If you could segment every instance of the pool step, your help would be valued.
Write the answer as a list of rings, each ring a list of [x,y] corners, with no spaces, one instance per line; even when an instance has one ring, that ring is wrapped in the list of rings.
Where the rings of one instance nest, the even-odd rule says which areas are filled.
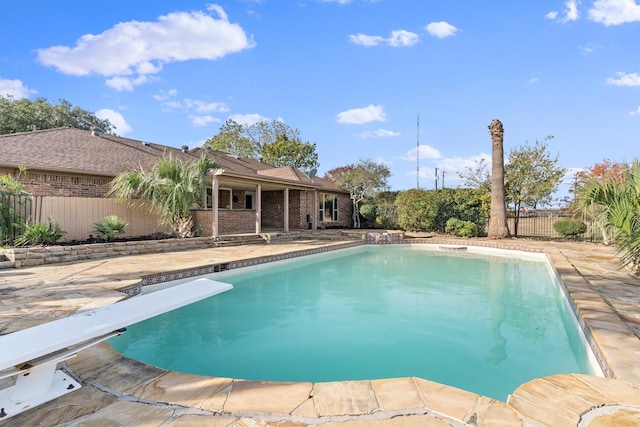
[[[297,240],[301,237],[299,232],[291,232],[287,233],[281,232],[271,232],[273,233],[249,234],[225,235],[221,236],[216,242],[216,246],[221,247],[257,244],[265,244]]]

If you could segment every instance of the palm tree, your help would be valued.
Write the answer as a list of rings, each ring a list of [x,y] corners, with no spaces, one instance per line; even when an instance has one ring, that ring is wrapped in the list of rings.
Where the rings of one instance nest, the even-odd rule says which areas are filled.
[[[604,230],[604,234],[613,236],[613,240],[618,246],[623,263],[630,264],[632,271],[636,274],[640,273],[640,159],[635,159],[625,172],[622,179],[612,177],[601,179],[594,177],[588,178],[582,188],[578,190],[577,201],[579,206],[586,212],[598,212],[596,223]]]
[[[135,205],[144,206],[159,214],[163,223],[171,225],[173,232],[179,237],[183,238],[192,236],[193,221],[189,210],[201,200],[206,188],[206,171],[217,166],[215,162],[203,155],[197,160],[186,162],[174,158],[169,154],[160,158],[151,170],[127,171],[116,176],[112,182],[109,196],[115,196],[119,201],[127,200]]]
[[[491,134],[492,144],[492,162],[491,185],[491,208],[488,229],[488,237],[495,239],[505,238],[509,236],[509,232],[506,220],[505,195],[504,174],[504,159],[503,140],[504,132],[503,125],[500,120],[494,119],[488,127]]]

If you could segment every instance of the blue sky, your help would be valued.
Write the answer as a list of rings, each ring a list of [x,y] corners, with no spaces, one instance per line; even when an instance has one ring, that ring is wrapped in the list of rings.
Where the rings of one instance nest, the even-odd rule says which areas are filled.
[[[606,159],[625,162],[640,156],[640,6],[633,0],[528,0],[524,1],[402,0],[236,0],[211,3],[200,1],[0,0],[0,94],[21,98],[46,98],[53,103],[61,99],[109,119],[121,136],[173,146],[197,146],[219,132],[220,125],[230,117],[240,123],[277,119],[300,131],[303,140],[316,143],[320,164],[319,173],[366,158],[385,163],[393,173],[389,183],[395,191],[417,187],[416,167],[420,166],[420,188],[434,188],[436,167],[440,186],[454,187],[461,183],[456,173],[491,153],[491,142],[487,127],[493,118],[501,119],[505,128],[505,158],[511,148],[553,135],[548,148],[569,171],[559,196],[567,189],[575,171]]]

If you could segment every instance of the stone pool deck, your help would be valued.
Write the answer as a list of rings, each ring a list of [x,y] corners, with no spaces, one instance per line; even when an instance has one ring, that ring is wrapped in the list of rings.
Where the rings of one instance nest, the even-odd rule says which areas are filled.
[[[0,420],[0,425],[33,426],[39,425],[90,426],[273,426],[286,427],[312,425],[353,427],[366,426],[639,426],[640,421],[640,282],[617,268],[613,249],[602,245],[583,243],[554,243],[511,239],[502,241],[424,239],[425,243],[487,246],[545,252],[565,283],[598,357],[607,364],[610,378],[568,374],[537,379],[521,386],[504,402],[418,378],[407,378],[321,383],[275,383],[197,376],[167,371],[124,358],[104,343],[83,351],[65,366],[83,385],[81,389],[7,420]],[[323,251],[345,243],[320,239],[305,239],[286,243],[218,248],[104,259],[59,265],[0,270],[0,334],[7,334],[81,311],[112,304],[128,296],[120,290],[135,288],[143,279],[177,271],[181,273],[242,260],[278,259],[300,251]],[[0,380],[0,389],[10,385],[11,379]]]

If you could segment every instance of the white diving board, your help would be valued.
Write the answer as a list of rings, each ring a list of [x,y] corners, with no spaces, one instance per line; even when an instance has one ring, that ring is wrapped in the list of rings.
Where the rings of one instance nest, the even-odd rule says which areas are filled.
[[[114,304],[80,313],[5,335],[0,336],[0,379],[17,375],[16,385],[0,390],[0,421],[4,420],[81,387],[75,380],[60,370],[56,371],[57,363],[73,357],[80,351],[116,335],[123,333],[128,326],[221,293],[234,288],[231,284],[200,278],[183,284],[177,285],[147,294],[136,296]]]

